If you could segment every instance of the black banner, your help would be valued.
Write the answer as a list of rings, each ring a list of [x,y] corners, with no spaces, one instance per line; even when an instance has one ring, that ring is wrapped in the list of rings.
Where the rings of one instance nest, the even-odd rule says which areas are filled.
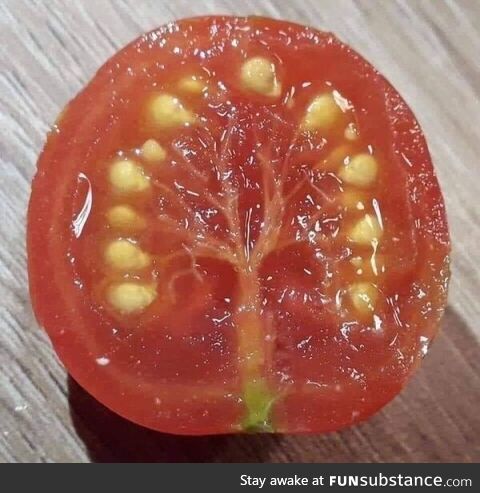
[[[225,493],[267,491],[280,491],[296,489],[314,491],[346,491],[356,489],[363,489],[367,491],[372,488],[418,490],[444,488],[478,490],[479,484],[478,478],[480,469],[477,464],[109,464],[93,464],[81,469],[70,464],[67,484],[59,480],[58,472],[66,469],[57,469],[53,471],[51,467],[35,467],[30,469],[28,474],[19,474],[18,465],[12,467],[3,466],[1,470],[3,484],[15,484],[15,491],[23,491],[22,484],[37,488],[48,487],[48,492],[59,491],[100,491],[100,488],[108,488],[107,491],[142,491],[147,489],[154,492],[217,492]]]

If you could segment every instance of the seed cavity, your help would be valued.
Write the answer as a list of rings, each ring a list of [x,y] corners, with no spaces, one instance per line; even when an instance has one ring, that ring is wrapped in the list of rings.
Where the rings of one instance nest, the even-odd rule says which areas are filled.
[[[126,239],[118,239],[120,240],[115,240],[108,244],[104,253],[105,262],[113,269],[125,272],[141,270],[149,265],[151,261],[150,256],[146,253],[137,245],[131,241]]]
[[[145,284],[134,282],[123,282],[111,286],[108,290],[107,295],[108,302],[119,312],[123,314],[130,314],[137,313],[145,309],[156,299],[157,295],[156,289],[153,284]]]
[[[344,113],[352,108],[346,100],[333,91],[318,94],[311,99],[300,121],[300,130],[308,132],[328,131],[335,127],[339,132],[339,140],[326,157],[313,167],[337,174],[343,184],[336,200],[347,210],[354,211],[354,217],[361,217],[351,226],[346,235],[348,241],[362,246],[373,245],[375,250],[372,256],[357,256],[350,259],[359,281],[346,286],[347,303],[361,315],[371,314],[375,309],[379,294],[377,287],[369,281],[378,282],[376,248],[383,233],[381,221],[373,214],[365,213],[371,198],[364,189],[372,185],[378,177],[378,161],[371,155],[366,153],[352,154],[359,144],[352,144],[360,137],[354,122],[345,125],[348,120]],[[193,95],[200,95],[208,89],[207,83],[201,76],[188,75],[174,82],[173,93],[178,92],[187,103],[187,107],[179,97],[166,92],[158,93],[150,98],[144,115],[152,126],[160,130],[166,130],[194,124],[197,120],[197,115],[188,108],[188,102],[194,100]],[[111,163],[108,176],[114,191],[126,194],[141,192],[153,185],[144,170],[153,170],[147,164],[164,162],[167,158],[167,150],[153,137],[145,141],[134,159],[119,157]],[[141,313],[158,297],[156,284],[134,280],[125,275],[124,280],[110,284],[104,293],[107,302],[120,314],[132,314]],[[240,68],[240,83],[244,90],[271,98],[278,98],[282,92],[282,84],[279,80],[275,63],[265,57],[257,56],[244,61]],[[110,241],[103,250],[104,263],[117,274],[138,273],[152,264],[152,256],[141,248],[133,239],[121,238]],[[146,226],[145,218],[131,205],[121,204],[110,207],[106,213],[107,224],[129,236],[134,236],[137,230]],[[163,133],[153,131],[150,135],[160,137]],[[121,201],[130,202],[127,198],[121,197]],[[383,260],[379,265],[385,271]],[[143,163],[145,169],[135,159]]]
[[[149,139],[142,145],[141,150],[142,156],[144,160],[150,163],[156,163],[164,161],[166,159],[167,153],[165,149],[154,139]]]
[[[341,108],[337,103],[332,93],[326,93],[317,96],[311,101],[308,107],[301,123],[301,128],[306,131],[325,131],[330,129],[341,117],[343,113]]]
[[[373,184],[377,176],[378,170],[378,164],[376,160],[372,155],[365,153],[354,155],[348,162],[345,162],[339,173],[339,177],[346,183],[360,187],[367,187]]]
[[[280,96],[281,92],[281,85],[277,77],[275,64],[266,58],[262,57],[254,57],[245,61],[242,66],[240,75],[243,86],[249,90],[273,98]]]
[[[161,93],[152,98],[148,109],[149,119],[152,124],[156,127],[163,129],[188,125],[193,124],[196,120],[194,113],[187,109],[178,98],[170,94],[165,93]]]
[[[130,159],[120,159],[113,162],[111,166],[109,176],[110,182],[115,189],[117,191],[121,193],[132,193],[144,191],[149,188],[150,184],[148,177],[144,175],[142,168],[136,164],[136,162]]]
[[[378,221],[372,214],[367,214],[355,224],[349,232],[348,237],[352,242],[357,243],[361,245],[370,245],[375,242],[378,243],[378,240],[382,237],[383,231]]]

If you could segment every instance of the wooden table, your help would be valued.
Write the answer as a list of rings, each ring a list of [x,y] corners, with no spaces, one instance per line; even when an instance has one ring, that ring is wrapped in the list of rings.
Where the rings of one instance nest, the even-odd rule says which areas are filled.
[[[476,0],[439,1],[331,0],[206,0],[200,1],[80,0],[1,0],[0,5],[0,160],[1,164],[0,277],[0,461],[34,462],[147,460],[158,461],[471,461],[480,461],[480,301],[479,251],[480,241],[480,3]],[[163,435],[137,427],[112,414],[72,383],[56,358],[44,332],[38,328],[31,311],[27,289],[25,242],[25,214],[35,162],[50,124],[64,104],[91,78],[98,67],[115,51],[142,32],[178,17],[218,12],[241,14],[255,13],[292,20],[330,30],[357,49],[391,80],[415,111],[425,131],[446,198],[454,247],[451,292],[442,331],[417,375],[400,396],[367,423],[338,433],[309,437],[267,436],[235,436],[194,438]]]

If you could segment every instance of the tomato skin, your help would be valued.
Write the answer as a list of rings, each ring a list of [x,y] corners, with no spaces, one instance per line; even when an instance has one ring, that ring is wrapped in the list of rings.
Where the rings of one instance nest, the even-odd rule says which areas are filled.
[[[70,244],[75,241],[72,222],[85,195],[87,184],[77,178],[93,155],[96,161],[109,160],[112,144],[120,140],[133,145],[118,123],[123,117],[135,119],[116,89],[130,84],[131,73],[139,77],[153,59],[157,65],[174,63],[176,54],[160,46],[158,39],[163,37],[173,44],[194,45],[197,50],[208,50],[213,42],[208,34],[214,25],[219,39],[227,39],[247,26],[257,29],[259,37],[273,45],[287,37],[310,57],[319,53],[331,79],[340,92],[347,94],[353,105],[359,109],[359,124],[372,138],[372,144],[381,148],[388,142],[388,158],[407,184],[407,190],[391,191],[399,197],[407,197],[411,216],[417,223],[417,250],[424,253],[417,265],[415,281],[418,286],[428,285],[429,299],[438,309],[422,314],[425,300],[418,299],[405,306],[402,315],[416,327],[415,341],[419,336],[433,339],[447,297],[449,236],[442,195],[434,173],[427,145],[413,113],[391,85],[365,60],[330,34],[290,23],[261,18],[201,17],[179,21],[144,35],[123,49],[105,64],[83,91],[70,102],[57,128],[51,132],[39,160],[29,205],[27,240],[30,293],[37,320],[46,330],[60,359],[76,381],[103,404],[131,421],[161,431],[189,435],[240,432],[243,406],[239,393],[240,377],[233,368],[223,384],[215,380],[211,394],[192,382],[128,382],[118,378],[113,367],[99,365],[98,360],[105,353],[92,344],[91,327],[100,332],[112,331],[114,323],[99,310],[93,309],[71,255]],[[401,374],[386,367],[386,376],[379,385],[383,391],[350,389],[329,396],[294,393],[280,402],[274,411],[274,421],[279,432],[304,433],[331,431],[366,418],[387,403],[405,384],[420,360],[420,348],[404,342],[413,361]],[[225,342],[226,351],[235,359],[235,349]]]

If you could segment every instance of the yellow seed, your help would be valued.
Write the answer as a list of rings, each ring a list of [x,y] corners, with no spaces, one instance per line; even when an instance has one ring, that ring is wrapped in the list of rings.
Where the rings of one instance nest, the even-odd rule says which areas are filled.
[[[148,307],[155,299],[157,295],[155,285],[142,284],[134,282],[123,282],[110,287],[107,294],[107,299],[112,306],[121,313],[130,314],[141,311]]]
[[[349,232],[348,237],[351,241],[363,245],[369,245],[373,243],[378,241],[382,236],[383,232],[381,227],[378,221],[375,217],[370,214],[366,214],[363,218],[358,221]]]
[[[131,207],[127,205],[118,205],[110,208],[107,212],[107,219],[111,227],[124,230],[140,228],[144,226],[144,221],[142,217]]]
[[[354,141],[358,139],[358,131],[355,124],[353,123],[349,123],[345,129],[344,134],[345,139],[350,141]]]
[[[285,105],[288,109],[292,109],[293,108],[295,103],[295,99],[293,95],[290,93],[287,97],[285,104]]]
[[[308,107],[301,123],[301,128],[306,131],[327,130],[335,124],[342,115],[342,110],[335,100],[332,93],[325,93],[314,98]]]
[[[366,194],[355,190],[347,189],[340,194],[340,202],[346,209],[351,210],[357,210],[361,211],[365,209],[368,199]]]
[[[167,154],[165,149],[154,139],[148,139],[142,146],[141,150],[143,159],[149,162],[160,162],[165,160]]]
[[[104,255],[105,261],[111,268],[126,272],[139,270],[148,266],[151,260],[149,255],[134,243],[125,239],[111,241],[105,250]]]
[[[271,61],[263,57],[254,57],[245,61],[241,68],[241,81],[246,89],[270,97],[278,97],[281,93],[281,85],[277,78],[275,64]]]
[[[348,291],[353,307],[358,311],[363,314],[367,314],[373,312],[378,298],[378,291],[376,287],[371,283],[365,282],[355,283],[350,286]]]
[[[364,260],[362,257],[356,256],[358,257],[352,257],[350,260],[351,264],[356,268],[361,269],[364,265]]]
[[[197,76],[193,75],[191,76],[187,76],[181,79],[178,83],[178,88],[182,91],[188,93],[199,95],[207,89],[207,86],[203,80]]]
[[[351,158],[348,162],[344,164],[339,173],[339,177],[345,182],[360,187],[368,187],[375,181],[378,171],[378,165],[376,159],[369,154],[361,153]]]
[[[189,110],[185,108],[180,99],[172,95],[165,93],[156,95],[151,101],[149,108],[149,118],[151,123],[155,126],[161,128],[175,127],[193,124],[196,119],[194,114]]]
[[[145,191],[150,185],[148,178],[144,175],[142,169],[133,160],[127,159],[126,160],[118,159],[112,165],[110,169],[110,175],[109,173],[110,182],[117,191],[123,193],[130,193]]]

